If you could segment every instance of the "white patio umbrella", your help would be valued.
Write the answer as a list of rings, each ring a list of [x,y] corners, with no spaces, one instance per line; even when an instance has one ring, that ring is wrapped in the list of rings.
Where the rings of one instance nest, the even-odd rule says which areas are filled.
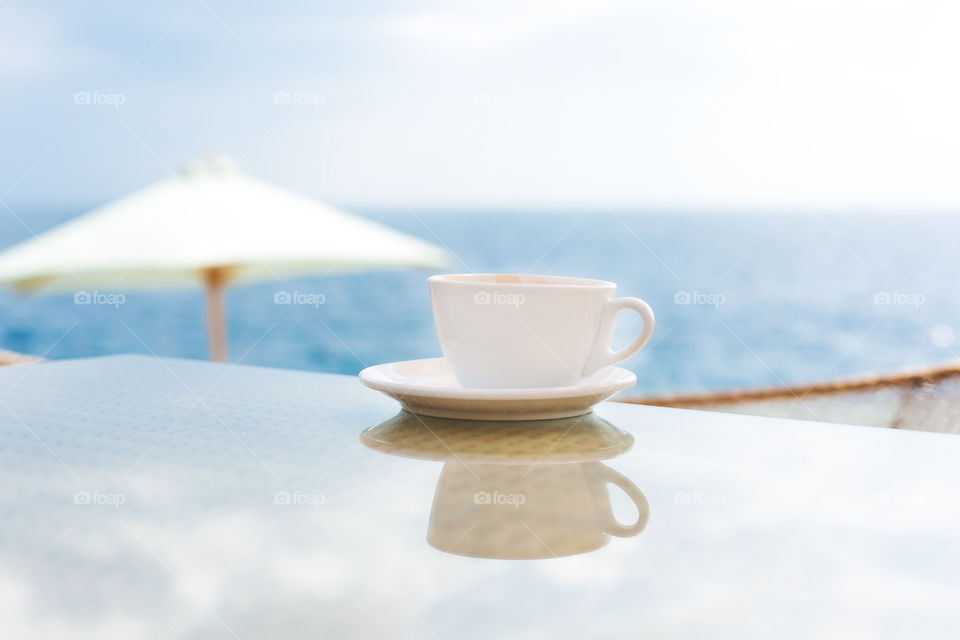
[[[214,156],[190,164],[184,171],[77,218],[0,253],[0,281],[24,292],[74,292],[90,289],[116,291],[143,288],[201,285],[206,288],[211,360],[226,360],[226,337],[222,291],[227,284],[246,283],[301,275],[405,267],[441,267],[449,255],[435,246],[367,219],[356,217],[325,204],[247,177],[225,158]]]

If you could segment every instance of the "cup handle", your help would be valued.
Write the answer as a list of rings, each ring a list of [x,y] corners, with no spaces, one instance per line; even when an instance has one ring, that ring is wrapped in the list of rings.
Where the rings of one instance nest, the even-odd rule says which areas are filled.
[[[627,359],[644,346],[651,336],[654,326],[654,315],[648,304],[641,299],[629,297],[611,299],[606,302],[593,351],[582,374],[587,377],[605,367]],[[643,321],[642,332],[627,346],[615,352],[610,349],[618,316],[623,311],[628,309],[636,311],[641,317]]]
[[[637,535],[644,529],[649,517],[649,505],[642,491],[627,478],[614,470],[601,464],[599,470],[600,479],[607,485],[612,484],[617,486],[629,496],[636,506],[638,513],[636,523],[625,525],[619,523],[614,516],[609,506],[609,494],[605,502],[606,506],[604,516],[606,533],[619,537],[629,537]]]

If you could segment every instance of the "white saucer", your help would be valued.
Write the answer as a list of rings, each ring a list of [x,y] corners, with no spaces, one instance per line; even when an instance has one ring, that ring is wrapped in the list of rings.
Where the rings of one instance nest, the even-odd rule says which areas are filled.
[[[408,412],[438,417],[477,420],[540,420],[570,417],[588,413],[594,405],[635,384],[637,376],[623,368],[609,367],[596,373],[574,386],[518,389],[493,389],[461,388],[444,358],[431,358],[378,365],[363,370],[359,375],[361,382],[366,386],[380,391],[398,400]]]

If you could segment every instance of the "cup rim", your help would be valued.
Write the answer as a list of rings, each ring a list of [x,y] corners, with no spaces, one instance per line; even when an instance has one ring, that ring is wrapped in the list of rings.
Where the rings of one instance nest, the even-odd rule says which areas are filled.
[[[616,288],[616,284],[609,281],[587,278],[566,276],[509,273],[462,273],[458,274],[438,274],[429,277],[427,282],[487,288],[491,287],[516,288],[538,287],[554,289],[561,288],[575,289],[598,288]],[[496,281],[496,277],[503,277],[518,278],[526,280],[545,280],[548,282],[506,282]]]

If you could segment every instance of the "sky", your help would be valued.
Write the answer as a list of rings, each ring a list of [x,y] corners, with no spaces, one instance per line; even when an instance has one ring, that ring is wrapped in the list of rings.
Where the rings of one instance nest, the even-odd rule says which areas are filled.
[[[960,88],[955,67],[960,57],[960,7],[956,3],[834,0],[544,1],[517,0],[252,3],[186,0],[153,3],[0,1],[0,205],[17,212],[100,204],[177,171],[193,157],[211,151],[228,154],[252,175],[338,204],[384,210],[522,208],[754,210],[951,210],[960,207]]]

